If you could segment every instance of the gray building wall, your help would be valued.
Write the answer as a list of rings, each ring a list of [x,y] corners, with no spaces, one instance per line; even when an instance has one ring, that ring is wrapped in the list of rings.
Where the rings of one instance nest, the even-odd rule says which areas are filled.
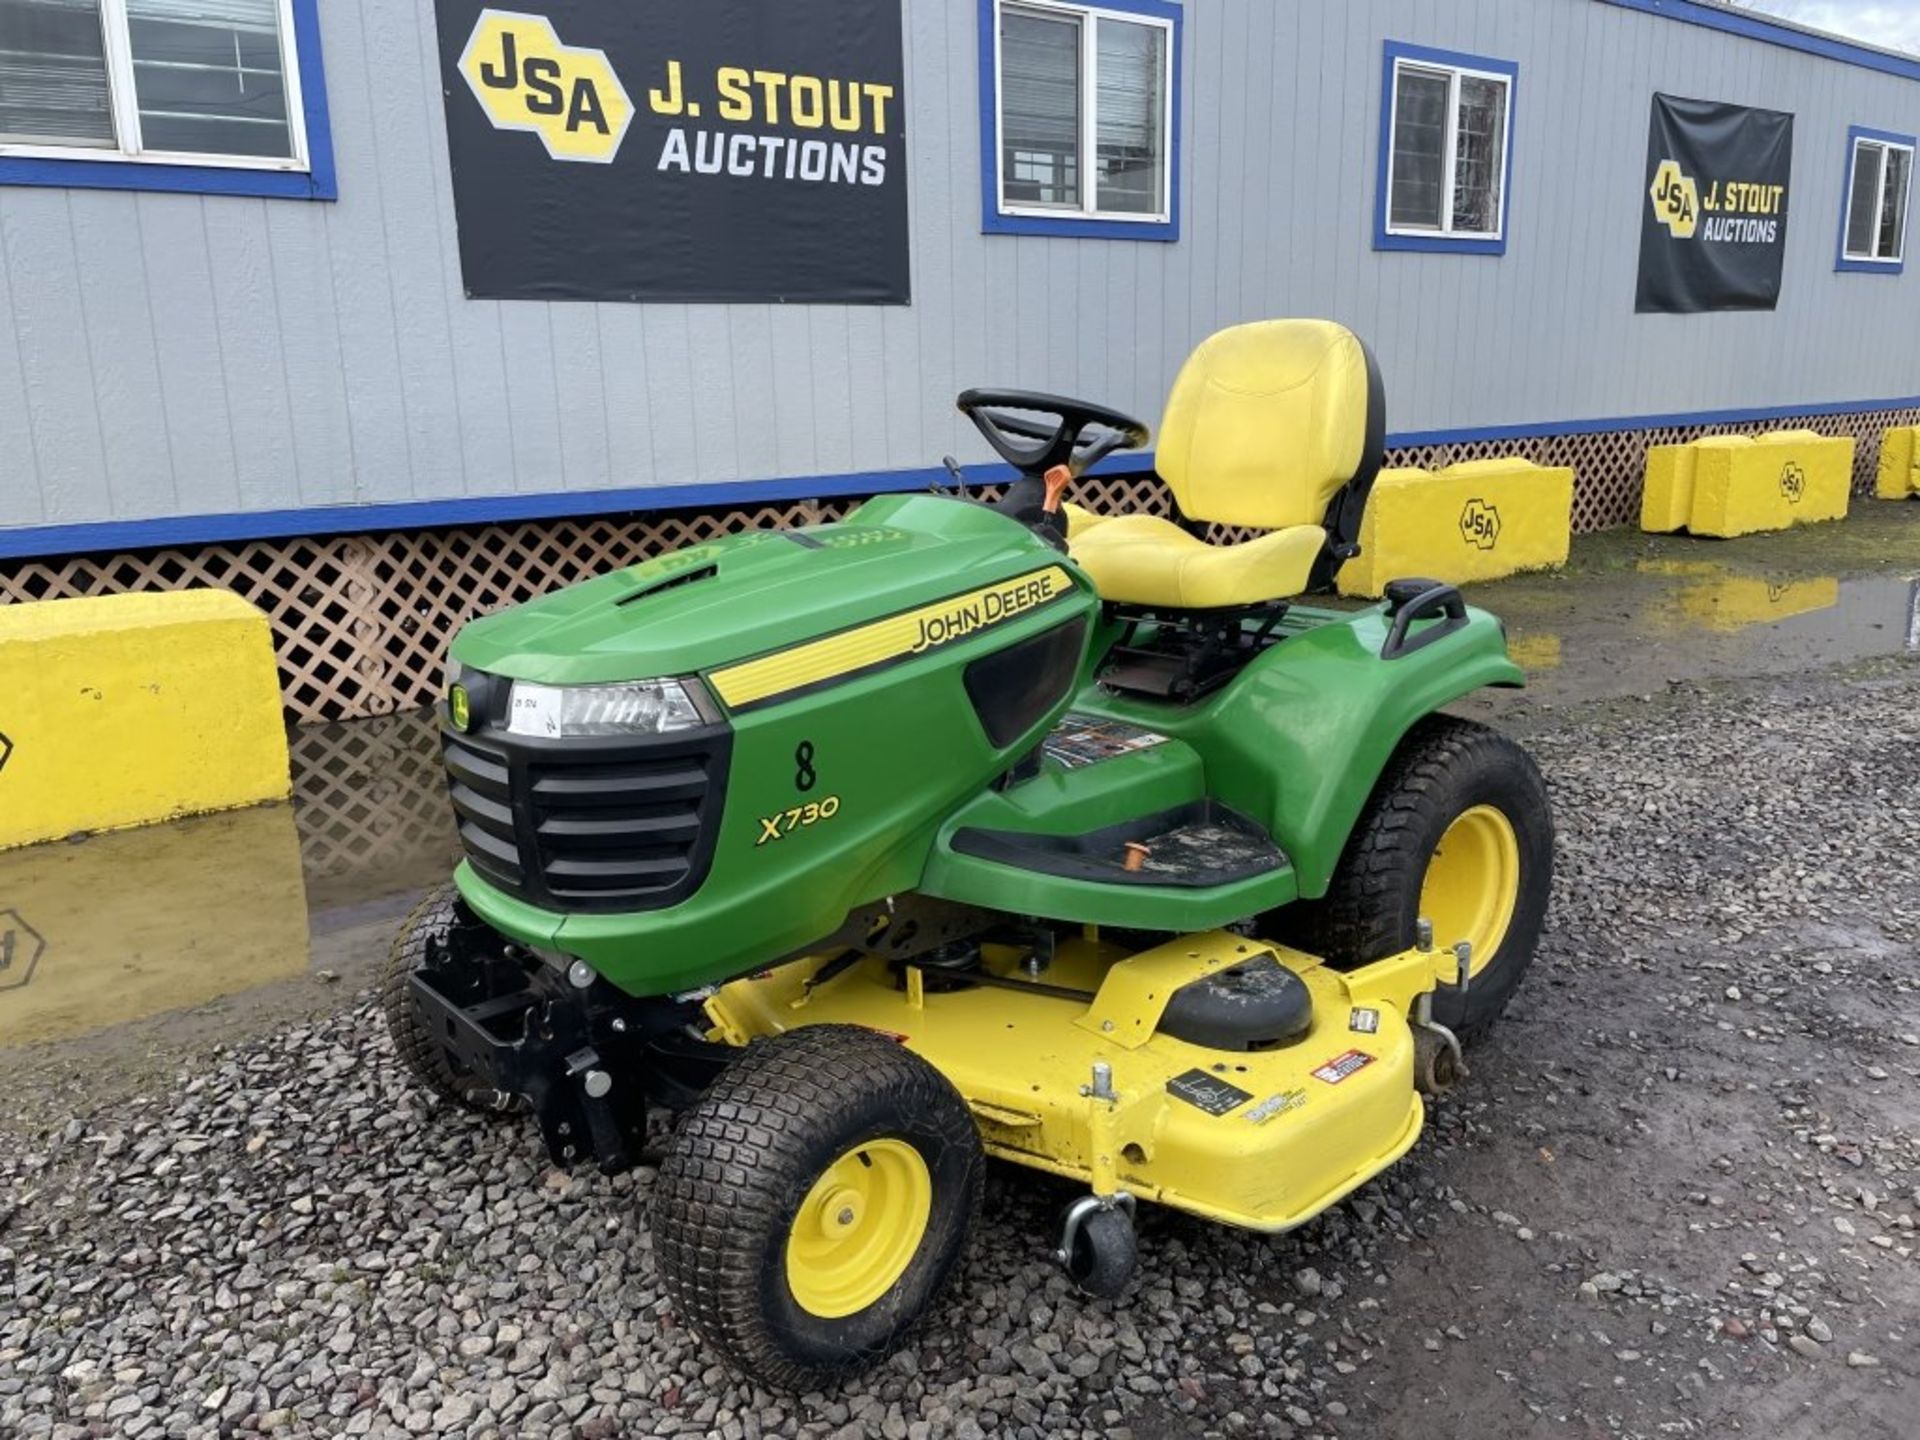
[[[1588,0],[1185,0],[1182,235],[1176,244],[981,235],[977,0],[905,0],[914,303],[908,308],[547,304],[467,301],[462,293],[430,0],[325,0],[320,13],[340,196],[337,203],[0,187],[0,527],[565,492],[631,487],[890,472],[988,455],[950,405],[963,385],[993,383],[1083,394],[1155,419],[1176,368],[1197,339],[1228,323],[1270,315],[1332,315],[1370,339],[1386,371],[1394,433],[1920,395],[1920,264],[1899,277],[1834,273],[1847,126],[1920,132],[1920,82]],[[1654,90],[1789,110],[1797,114],[1787,272],[1777,313],[1640,317],[1633,309],[1649,99]],[[1388,38],[1518,62],[1508,251],[1501,257],[1373,251],[1382,43]],[[313,529],[351,526],[351,517],[318,515]]]

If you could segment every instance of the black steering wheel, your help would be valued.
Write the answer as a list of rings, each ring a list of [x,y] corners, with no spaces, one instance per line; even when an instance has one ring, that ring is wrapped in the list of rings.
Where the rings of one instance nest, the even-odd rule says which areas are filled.
[[[1144,448],[1151,433],[1144,423],[1106,406],[1043,393],[1011,390],[968,389],[960,394],[956,403],[1001,458],[1030,479],[1039,481],[1055,466],[1066,465],[1075,479],[1108,454],[1119,450]]]

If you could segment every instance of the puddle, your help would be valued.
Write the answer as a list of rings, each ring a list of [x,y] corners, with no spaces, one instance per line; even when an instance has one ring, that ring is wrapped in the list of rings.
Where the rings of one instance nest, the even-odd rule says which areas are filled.
[[[1594,613],[1539,622],[1525,603],[1504,605],[1497,597],[1475,597],[1508,620],[1511,654],[1533,681],[1529,692],[1539,697],[1584,698],[1643,692],[1672,680],[1775,674],[1888,655],[1920,654],[1920,577],[1818,577],[1777,580],[1738,574],[1707,576],[1692,571],[1656,575],[1658,584],[1637,593],[1620,595]]]
[[[294,801],[0,853],[0,1050],[47,1044],[281,987],[324,984],[323,971],[363,984],[392,924],[420,892],[450,874],[458,849],[444,795],[431,716],[423,712],[373,721],[306,728],[292,734]]]
[[[1823,573],[1803,568],[1808,550],[1795,544],[1799,535],[1772,537],[1773,548],[1611,534],[1581,541],[1569,571],[1473,587],[1468,597],[1506,620],[1512,657],[1529,675],[1534,699],[1570,700],[1649,692],[1671,681],[1776,674],[1889,655],[1920,655],[1920,513],[1918,508],[1904,525],[1862,525],[1873,550],[1859,565]],[[1835,560],[1833,539],[1823,535],[1820,558]]]
[[[308,963],[307,915],[299,844],[290,808],[275,805],[96,837],[79,844],[47,843],[0,857],[0,886],[9,912],[0,949],[14,951],[0,985],[0,1045],[13,1046],[58,1040],[305,973]]]

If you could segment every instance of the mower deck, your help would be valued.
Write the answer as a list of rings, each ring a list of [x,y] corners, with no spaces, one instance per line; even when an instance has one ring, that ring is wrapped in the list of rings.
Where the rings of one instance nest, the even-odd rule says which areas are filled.
[[[735,1044],[807,1025],[845,1023],[882,1031],[929,1061],[957,1087],[975,1116],[987,1151],[1001,1158],[1086,1182],[1097,1196],[1129,1194],[1244,1228],[1274,1233],[1299,1225],[1390,1164],[1410,1147],[1422,1127],[1423,1105],[1414,1085],[1415,1041],[1407,1016],[1417,997],[1453,976],[1455,959],[1447,950],[1408,951],[1342,975],[1296,950],[1213,930],[1134,954],[1094,936],[1061,943],[1045,968],[1029,969],[1012,946],[986,946],[983,978],[901,966],[870,957],[833,972],[813,957],[722,987],[706,1003],[721,1038]],[[1226,1050],[1180,1040],[1160,1029],[1169,1000],[1180,987],[1265,954],[1300,978],[1312,1000],[1311,1027],[1289,1045],[1261,1050]]]

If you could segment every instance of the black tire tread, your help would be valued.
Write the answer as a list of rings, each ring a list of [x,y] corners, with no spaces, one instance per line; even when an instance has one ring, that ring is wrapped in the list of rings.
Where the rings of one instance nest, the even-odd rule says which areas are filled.
[[[1397,928],[1395,900],[1423,879],[1425,858],[1416,840],[1436,809],[1445,805],[1458,775],[1481,763],[1506,769],[1536,793],[1538,813],[1546,819],[1549,875],[1552,846],[1551,812],[1543,778],[1528,753],[1507,735],[1478,722],[1441,713],[1427,716],[1408,732],[1384,769],[1344,851],[1326,896],[1282,911],[1284,928],[1303,947],[1346,967],[1392,954],[1410,942]],[[1526,966],[1513,968],[1471,1021],[1459,1025],[1459,1039],[1468,1044],[1483,1038],[1504,1009]]]
[[[440,1100],[476,1113],[497,1113],[474,1102],[449,1061],[444,1049],[421,1025],[410,996],[408,982],[412,974],[426,964],[430,946],[447,935],[455,924],[456,888],[449,882],[431,890],[405,918],[395,936],[379,976],[376,992],[378,1006],[400,1062],[417,1084]]]
[[[1123,1210],[1096,1210],[1083,1221],[1082,1235],[1076,1240],[1076,1253],[1070,1257],[1069,1276],[1079,1290],[1093,1298],[1116,1299],[1126,1291],[1137,1267],[1138,1242],[1133,1220]]]
[[[801,1028],[748,1046],[681,1121],[659,1171],[650,1203],[656,1262],[669,1298],[685,1320],[742,1371],[771,1386],[802,1391],[832,1384],[868,1367],[904,1340],[949,1282],[980,1207],[984,1166],[974,1122],[958,1092],[928,1063],[887,1036],[857,1026],[826,1024]],[[851,1094],[888,1089],[898,1113],[941,1116],[943,1127],[964,1127],[974,1151],[965,1188],[962,1240],[916,1313],[902,1316],[884,1340],[826,1364],[801,1363],[780,1348],[763,1315],[759,1292],[765,1242],[775,1233],[784,1236],[794,1199],[812,1183],[799,1159],[828,1145],[832,1117]]]

